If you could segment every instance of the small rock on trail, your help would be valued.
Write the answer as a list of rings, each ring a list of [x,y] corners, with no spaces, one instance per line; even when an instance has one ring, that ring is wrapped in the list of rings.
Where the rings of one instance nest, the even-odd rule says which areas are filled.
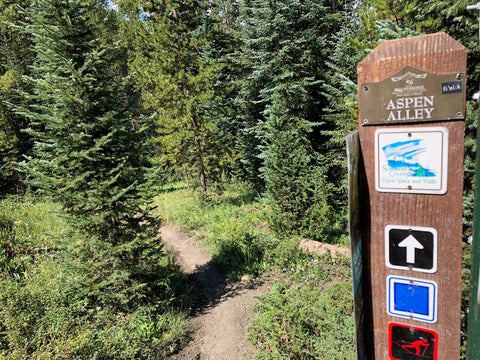
[[[160,230],[160,235],[165,246],[175,257],[182,270],[189,275],[202,300],[197,309],[191,321],[194,331],[191,342],[178,354],[172,359],[199,360],[252,360],[253,349],[246,340],[246,328],[253,315],[248,309],[253,305],[257,296],[268,292],[269,286],[265,285],[250,290],[245,283],[228,283],[226,273],[218,263],[214,261],[208,251],[198,245],[197,239],[182,232],[177,228],[170,225],[164,225]]]

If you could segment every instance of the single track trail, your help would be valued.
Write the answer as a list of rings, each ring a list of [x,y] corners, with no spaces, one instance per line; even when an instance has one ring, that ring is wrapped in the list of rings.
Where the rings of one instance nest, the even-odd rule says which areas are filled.
[[[167,224],[160,229],[160,235],[165,246],[174,256],[182,271],[189,275],[192,284],[201,299],[194,311],[194,315],[191,320],[193,330],[191,342],[179,353],[175,355],[172,359],[198,360],[253,360],[253,350],[246,340],[246,329],[250,320],[254,315],[249,310],[256,300],[256,297],[269,291],[270,285],[266,284],[252,288],[243,282],[233,283],[228,283],[226,273],[222,268],[211,256],[205,248],[199,246],[197,237],[186,234],[177,228]]]

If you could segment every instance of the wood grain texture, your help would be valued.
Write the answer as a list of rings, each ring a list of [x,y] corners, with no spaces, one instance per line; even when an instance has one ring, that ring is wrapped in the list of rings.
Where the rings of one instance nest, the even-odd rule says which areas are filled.
[[[362,236],[364,244],[365,281],[370,283],[371,288],[367,285],[364,291],[372,295],[372,301],[368,308],[373,314],[367,314],[369,334],[369,359],[389,360],[388,349],[388,324],[394,322],[434,330],[438,333],[438,359],[458,359],[460,350],[461,278],[462,244],[462,208],[464,137],[465,128],[464,121],[445,121],[408,125],[370,126],[361,126],[361,119],[368,118],[368,114],[362,114],[362,107],[360,102],[359,126],[360,140],[367,184],[362,200]],[[445,195],[434,195],[390,193],[377,192],[375,188],[375,148],[374,134],[377,129],[382,128],[428,127],[429,126],[440,126],[448,129],[449,144],[448,155],[448,187]],[[382,81],[408,66],[436,74],[466,73],[467,49],[444,33],[421,36],[384,42],[380,45],[358,65],[358,75],[359,93],[361,84]],[[431,227],[438,231],[438,268],[435,274],[388,269],[385,264],[385,249],[384,230],[386,225],[397,225]],[[388,316],[387,311],[386,279],[388,275],[395,275],[432,280],[438,283],[438,320],[434,324]]]

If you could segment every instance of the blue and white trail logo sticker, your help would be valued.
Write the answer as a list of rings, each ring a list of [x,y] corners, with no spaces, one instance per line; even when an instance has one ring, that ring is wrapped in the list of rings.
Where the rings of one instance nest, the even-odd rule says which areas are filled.
[[[389,192],[435,194],[444,194],[447,190],[448,141],[448,129],[441,127],[429,127],[425,128],[380,129],[376,131],[375,136],[376,190],[380,192]]]

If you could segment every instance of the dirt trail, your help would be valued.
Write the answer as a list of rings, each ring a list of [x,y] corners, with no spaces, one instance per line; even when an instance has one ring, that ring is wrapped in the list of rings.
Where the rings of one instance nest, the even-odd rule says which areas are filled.
[[[253,351],[246,340],[246,328],[253,315],[249,312],[249,308],[254,304],[256,296],[266,293],[269,289],[268,284],[250,290],[244,283],[227,284],[226,274],[220,265],[213,260],[211,256],[204,248],[199,246],[196,238],[189,236],[172,226],[166,225],[160,229],[161,237],[166,247],[175,257],[184,272],[190,275],[192,282],[199,293],[202,301],[196,310],[195,315],[191,320],[194,330],[191,341],[182,352],[174,356],[173,359],[199,360],[251,360]]]

